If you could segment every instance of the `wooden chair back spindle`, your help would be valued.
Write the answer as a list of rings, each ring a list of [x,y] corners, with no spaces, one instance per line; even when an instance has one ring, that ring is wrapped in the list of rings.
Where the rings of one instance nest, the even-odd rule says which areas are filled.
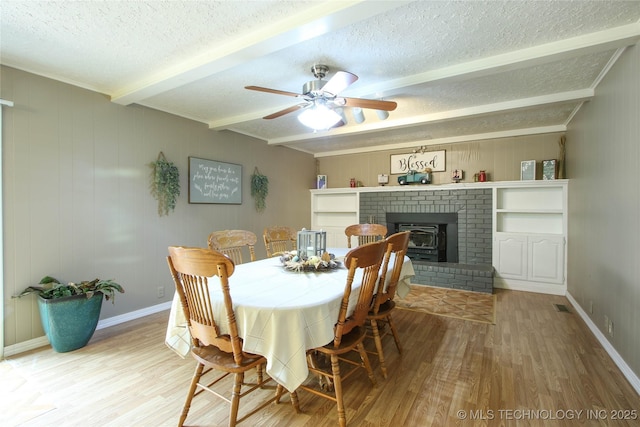
[[[208,247],[213,250],[223,253],[233,260],[234,264],[238,265],[243,263],[243,252],[247,247],[249,254],[250,261],[256,261],[255,249],[255,245],[257,241],[257,236],[252,232],[244,230],[223,230],[212,232],[208,237]]]
[[[354,224],[345,228],[345,234],[347,238],[348,249],[352,247],[352,237],[357,237],[358,242],[358,246],[382,240],[386,237],[387,231],[387,227],[380,224]]]
[[[362,245],[352,250],[345,256],[345,264],[349,269],[346,286],[339,313],[338,321],[335,327],[334,346],[339,346],[343,335],[347,334],[355,328],[365,324],[375,289],[378,279],[379,271],[387,244],[383,241]],[[347,317],[348,304],[352,290],[352,286],[355,274],[358,269],[362,269],[362,280],[356,305],[351,315]]]
[[[278,226],[264,228],[263,236],[267,257],[272,257],[281,255],[282,253],[291,251],[297,249],[297,235],[295,231],[288,227]]]

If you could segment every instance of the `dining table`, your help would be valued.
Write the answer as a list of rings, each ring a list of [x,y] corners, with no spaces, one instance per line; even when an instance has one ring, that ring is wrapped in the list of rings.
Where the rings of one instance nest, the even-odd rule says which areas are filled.
[[[286,268],[278,256],[237,265],[229,280],[230,291],[239,334],[243,341],[243,351],[264,356],[267,360],[266,372],[289,391],[293,391],[309,377],[306,355],[308,350],[326,345],[333,340],[335,325],[346,285],[348,270],[344,265],[344,258],[349,248],[331,248],[326,251],[333,255],[339,264],[337,268],[311,271],[293,271]],[[165,340],[166,345],[183,358],[189,354],[192,344],[185,316],[176,291],[172,302]],[[209,279],[210,297],[221,333],[228,333],[228,326],[221,288],[217,276]],[[397,289],[397,296],[404,297],[410,290],[410,280],[415,274],[411,260],[405,256]],[[350,311],[357,299],[363,274],[359,270],[354,278],[349,306]],[[387,279],[391,275],[394,259],[389,261]]]

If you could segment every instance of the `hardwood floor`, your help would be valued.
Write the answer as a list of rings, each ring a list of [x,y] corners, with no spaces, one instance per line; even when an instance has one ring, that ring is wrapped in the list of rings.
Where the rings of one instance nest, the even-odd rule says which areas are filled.
[[[640,426],[640,399],[576,313],[559,312],[553,304],[571,305],[565,297],[497,290],[496,325],[442,317],[408,310],[397,310],[394,316],[404,347],[403,355],[399,356],[390,337],[384,342],[389,378],[385,381],[380,373],[375,357],[371,357],[379,384],[373,389],[364,371],[346,380],[344,391],[348,426],[574,426]],[[82,426],[143,427],[176,426],[195,364],[191,358],[181,359],[163,344],[168,313],[160,313],[146,318],[98,331],[86,348],[59,355],[48,347],[11,357],[6,361],[24,382],[9,382],[24,390],[31,390],[43,410],[41,414],[19,425],[28,426]],[[279,405],[274,404],[244,421],[240,426],[337,426],[337,413],[333,403],[299,391],[302,414],[295,414],[287,399]],[[228,407],[211,397],[195,399],[187,421],[189,426],[226,426]],[[1,410],[0,425],[17,425],[18,417],[3,420],[12,411]],[[614,415],[632,418],[635,410],[635,420],[612,421]],[[25,402],[13,402],[4,401],[14,408]],[[0,388],[9,387],[4,374]],[[10,395],[19,396],[18,390],[9,391]],[[241,409],[252,402],[241,402]]]

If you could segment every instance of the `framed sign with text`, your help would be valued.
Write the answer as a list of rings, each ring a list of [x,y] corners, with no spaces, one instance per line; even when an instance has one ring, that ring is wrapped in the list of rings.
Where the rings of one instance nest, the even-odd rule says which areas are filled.
[[[423,171],[427,168],[431,168],[432,172],[436,172],[445,171],[445,150],[439,150],[441,151],[420,152],[395,155],[391,155],[391,163],[390,174],[397,174],[406,173],[410,170],[414,170],[419,172]]]
[[[189,157],[189,203],[242,204],[242,166],[240,165],[193,157]]]

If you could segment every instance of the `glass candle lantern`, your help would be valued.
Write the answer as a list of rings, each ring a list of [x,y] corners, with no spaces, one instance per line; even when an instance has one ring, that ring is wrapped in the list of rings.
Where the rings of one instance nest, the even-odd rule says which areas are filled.
[[[306,254],[307,257],[314,256],[321,256],[326,250],[326,232],[322,231],[315,231],[303,229],[303,230],[297,232],[297,246],[298,254],[301,255]]]

